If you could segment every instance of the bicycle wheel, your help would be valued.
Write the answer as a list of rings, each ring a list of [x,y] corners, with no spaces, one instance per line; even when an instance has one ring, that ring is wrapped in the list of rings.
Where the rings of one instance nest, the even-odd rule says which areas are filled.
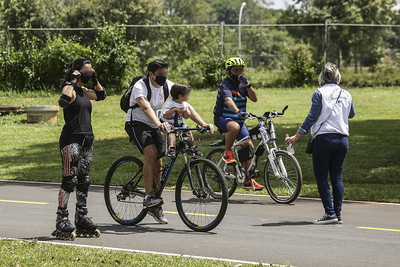
[[[225,180],[221,172],[217,166],[209,160],[205,159],[195,159],[190,164],[190,169],[191,179],[189,178],[188,172],[185,167],[182,170],[177,181],[175,195],[176,205],[179,215],[185,224],[194,231],[204,232],[212,230],[220,223],[224,216],[228,205],[228,192]],[[212,197],[210,191],[219,196],[216,198]],[[193,191],[191,184],[190,179],[193,183]]]
[[[225,161],[221,160],[225,149],[219,148],[213,150],[208,154],[206,158],[210,160],[216,164],[220,169],[226,180],[229,196],[230,197],[232,196],[236,189],[238,184],[236,179],[237,173],[236,169],[234,164],[227,164]]]
[[[267,160],[264,172],[264,176],[266,188],[271,198],[278,203],[284,204],[288,204],[294,201],[298,196],[300,192],[302,184],[302,174],[300,166],[296,158],[285,151],[276,151],[275,154],[276,156],[274,162],[277,168],[278,176],[275,175],[272,169],[271,162]]]
[[[148,211],[143,209],[143,199],[145,195],[143,173],[143,163],[138,158],[131,156],[125,156],[115,161],[110,168],[107,174],[104,187],[104,194],[106,206],[113,219],[120,224],[125,225],[134,225],[140,222],[145,216]]]

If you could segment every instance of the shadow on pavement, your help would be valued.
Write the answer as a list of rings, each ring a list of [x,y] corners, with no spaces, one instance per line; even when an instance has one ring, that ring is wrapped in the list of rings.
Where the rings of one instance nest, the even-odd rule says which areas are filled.
[[[280,222],[270,223],[266,223],[259,225],[252,225],[255,226],[265,226],[269,227],[284,226],[288,226],[292,225],[296,226],[305,225],[309,225],[313,224],[312,222],[308,221],[282,221]]]
[[[168,233],[181,234],[197,234],[210,235],[217,234],[214,232],[207,232],[203,233],[190,230],[191,229],[185,230],[179,230],[172,228],[168,228],[157,223],[141,223],[143,224],[132,226],[117,225],[109,224],[102,224],[98,226],[98,227],[102,234],[107,235],[105,234],[112,235],[124,235],[145,233],[152,232]]]

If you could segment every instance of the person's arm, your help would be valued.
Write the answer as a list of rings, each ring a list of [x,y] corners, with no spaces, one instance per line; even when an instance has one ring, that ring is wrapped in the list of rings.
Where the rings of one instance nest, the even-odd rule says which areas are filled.
[[[353,103],[353,100],[351,103],[351,107],[348,118],[353,118],[354,117],[356,113]]]
[[[185,119],[188,119],[190,117],[190,113],[191,113],[189,109],[185,107],[183,108],[181,108],[180,111],[182,113],[182,117]]]
[[[248,85],[246,85],[248,95],[249,99],[253,102],[257,102],[258,100],[257,92],[255,90],[249,83]]]
[[[148,100],[144,97],[138,97],[137,99],[136,97],[136,102],[143,111],[148,119],[150,120],[150,122],[157,126],[157,127],[167,131],[168,132],[170,131],[171,127],[168,122],[165,122],[161,123],[159,119],[157,117],[155,113]]]
[[[239,78],[240,82],[242,82],[245,86],[247,91],[247,95],[249,99],[253,102],[257,102],[258,99],[257,94],[255,90],[251,85],[248,79],[245,75],[242,74]]]
[[[105,87],[102,87],[97,78],[97,75],[94,69],[92,75],[91,79],[94,90],[83,87],[83,89],[90,100],[94,100],[98,101],[103,100],[106,98],[106,92],[104,88]]]
[[[214,132],[214,126],[211,124],[207,124],[190,104],[188,105],[188,109],[190,113],[189,118],[202,127],[210,129],[210,133],[213,134]]]
[[[288,138],[287,138],[285,142],[287,146],[291,144],[292,145],[293,145],[302,137],[300,136],[306,135],[308,131],[317,120],[320,115],[322,107],[322,94],[317,91],[313,93],[312,100],[312,104],[309,113],[304,121],[302,125],[298,130],[296,134]]]
[[[297,132],[298,133],[302,135],[306,135],[312,126],[318,119],[320,115],[322,108],[322,97],[321,92],[317,91],[313,93],[312,98],[312,104],[309,113],[303,123],[300,127]]]
[[[175,112],[180,111],[178,110],[180,109],[175,107],[167,111],[163,114],[163,118],[166,119],[170,118],[170,117],[174,116]]]
[[[61,107],[65,109],[66,108],[67,108],[75,101],[76,97],[76,93],[72,85],[71,84],[67,84],[69,85],[64,86],[62,92],[62,94],[58,102]]]
[[[236,105],[232,98],[230,97],[225,97],[224,100],[229,109],[230,109],[234,112],[236,113],[240,110],[239,109]]]

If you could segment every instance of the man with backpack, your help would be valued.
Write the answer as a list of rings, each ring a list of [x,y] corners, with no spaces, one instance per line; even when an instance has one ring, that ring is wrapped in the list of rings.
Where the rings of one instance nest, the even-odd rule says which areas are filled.
[[[125,129],[130,137],[130,141],[136,145],[140,151],[145,157],[143,172],[146,196],[143,201],[143,207],[148,210],[148,214],[154,217],[156,221],[163,224],[167,224],[168,220],[164,217],[162,209],[163,200],[155,197],[153,193],[153,177],[158,188],[161,181],[161,159],[157,158],[161,155],[163,146],[162,136],[159,129],[169,132],[172,128],[168,122],[161,122],[155,113],[161,109],[168,96],[173,83],[167,79],[168,63],[159,59],[155,59],[148,64],[148,73],[147,77],[138,77],[133,80],[130,88],[124,95],[121,100],[121,108],[127,112]],[[129,98],[129,105],[127,103]]]

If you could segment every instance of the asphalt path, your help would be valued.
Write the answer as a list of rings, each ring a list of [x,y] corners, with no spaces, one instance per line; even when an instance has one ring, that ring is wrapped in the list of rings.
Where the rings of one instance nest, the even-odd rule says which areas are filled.
[[[300,266],[400,266],[400,205],[360,202],[345,202],[343,206],[343,225],[313,225],[311,221],[324,215],[320,200],[299,198],[291,205],[283,205],[277,204],[267,196],[243,195],[234,195],[230,200],[225,218],[217,228],[207,233],[192,232],[181,220],[176,210],[173,191],[168,190],[163,192],[165,214],[169,221],[167,225],[157,224],[152,217],[148,216],[138,225],[129,227],[117,224],[108,213],[104,201],[102,186],[91,186],[88,203],[89,214],[97,224],[102,234],[100,238],[88,238],[78,237],[73,241],[56,240],[50,234],[55,228],[55,220],[59,185],[55,184],[0,181],[0,237],[9,238],[32,239],[90,245],[191,255]],[[75,198],[73,193],[69,203],[70,208],[75,206]],[[73,208],[69,210],[73,218],[74,212]]]

